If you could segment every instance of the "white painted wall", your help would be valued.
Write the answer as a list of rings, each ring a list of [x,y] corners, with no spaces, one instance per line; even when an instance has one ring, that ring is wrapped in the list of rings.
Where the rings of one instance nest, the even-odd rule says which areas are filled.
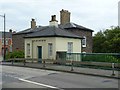
[[[29,58],[38,58],[38,46],[42,46],[42,58],[44,59],[48,59],[48,43],[53,43],[53,56],[50,57],[50,59],[54,59],[55,55],[54,52],[55,54],[55,38],[51,38],[53,37],[49,38],[33,38],[25,39],[25,58],[27,58],[27,47],[26,47],[28,42],[29,44],[30,42],[31,51],[30,49],[31,53],[30,55],[31,57]]]
[[[47,37],[45,38],[26,38],[25,41],[25,58],[27,58],[27,46],[26,48],[28,42],[30,45],[30,51],[31,51],[29,56],[31,57],[29,58],[38,58],[38,46],[42,46],[42,59],[56,59],[56,52],[59,51],[66,51],[66,53],[68,49],[67,45],[68,47],[68,42],[73,42],[73,53],[80,53],[81,51],[81,39],[66,38],[58,37],[48,37],[50,38]],[[53,45],[53,55],[52,56],[48,58],[48,43],[52,43]]]
[[[80,53],[81,51],[81,39],[67,38],[63,38],[59,37],[61,38],[57,37],[56,40],[56,51],[66,51],[67,53],[68,47],[68,42],[73,42],[73,53]]]

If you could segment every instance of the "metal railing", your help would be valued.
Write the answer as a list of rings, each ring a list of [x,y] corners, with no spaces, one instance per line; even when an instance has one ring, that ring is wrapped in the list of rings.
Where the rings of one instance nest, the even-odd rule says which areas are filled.
[[[58,59],[65,62],[66,61],[71,61],[73,62],[73,66],[82,67],[97,68],[106,69],[110,69],[112,68],[111,66],[113,62],[115,64],[115,68],[118,69],[120,69],[117,67],[120,67],[119,63],[120,65],[120,53],[64,53],[56,56],[60,56],[59,57]],[[69,64],[65,63],[63,64],[67,65]]]
[[[106,62],[95,62],[83,61],[85,62],[81,61],[67,60],[56,60],[42,59],[41,65],[42,64],[51,64],[64,65],[71,65],[69,66],[73,65],[71,66],[81,65],[79,66],[84,65],[96,66],[107,67],[111,67],[112,69],[114,63],[114,68],[120,68],[120,63],[116,63]],[[12,64],[17,63],[23,63],[25,65],[27,63],[39,63],[39,60],[35,58],[34,59],[26,58],[15,58],[7,60],[7,62],[11,62]]]
[[[120,63],[112,63],[108,62],[110,63],[106,62],[90,62],[84,61],[86,62],[80,61],[66,60],[61,61],[63,60],[55,60],[43,59],[41,63],[38,61],[38,59],[33,58],[35,59],[25,58],[13,58],[15,59],[10,59],[6,62],[9,62],[8,66],[9,65],[13,65],[22,66],[26,66],[27,68],[27,66],[40,68],[44,68],[51,69],[51,68],[56,70],[58,69],[56,67],[61,67],[61,69],[59,69],[58,70],[62,70],[62,67],[64,68],[64,72],[65,71],[67,70],[65,68],[69,68],[68,71],[72,71],[71,72],[77,69],[74,68],[80,68],[75,66],[77,65],[75,64],[82,65],[91,65],[105,67],[110,67],[111,69],[111,75],[114,76],[115,76],[115,72],[117,69],[118,71],[120,67]],[[63,67],[62,65],[63,65],[65,66]],[[67,64],[67,67],[66,66]],[[53,67],[55,68],[52,68]]]
[[[116,63],[120,63],[120,53],[63,53],[65,54],[58,55],[60,60],[68,60],[72,61],[70,60],[75,61],[80,61],[95,62],[103,62]]]
[[[47,66],[51,65],[55,65],[59,66],[60,65],[67,66],[71,67],[71,71],[75,70],[74,69],[74,67],[78,67],[79,69],[79,67],[90,68],[102,69],[113,70],[113,74],[114,72],[114,70],[118,70],[119,72],[120,68],[120,54],[110,53],[83,53],[85,54],[81,53],[66,53],[58,55],[59,57],[58,56],[56,60],[44,59],[43,58],[41,62],[38,62],[40,61],[36,58],[15,58],[7,60],[8,63],[9,61],[12,65],[19,64],[24,65],[24,66],[31,63],[40,63],[40,66],[41,64],[44,69]]]

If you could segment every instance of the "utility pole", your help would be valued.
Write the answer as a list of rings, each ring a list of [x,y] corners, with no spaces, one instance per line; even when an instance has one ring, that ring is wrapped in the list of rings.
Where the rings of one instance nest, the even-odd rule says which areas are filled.
[[[0,15],[0,16],[4,18],[4,54],[3,58],[4,62],[6,58],[6,33],[5,35],[6,31],[5,33],[6,27],[6,20],[5,13],[4,15]]]

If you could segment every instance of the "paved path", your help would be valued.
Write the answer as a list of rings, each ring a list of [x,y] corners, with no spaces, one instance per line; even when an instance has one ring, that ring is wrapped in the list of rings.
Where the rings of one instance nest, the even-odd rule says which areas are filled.
[[[114,72],[115,75],[113,77],[112,73],[113,75],[113,71],[111,70],[95,69],[89,68],[75,67],[73,67],[73,71],[71,71],[71,66],[56,65],[54,64],[46,64],[46,67],[43,67],[43,64],[37,63],[26,63],[26,64],[25,66],[22,62],[21,64],[19,63],[15,63],[12,65],[21,66],[34,68],[47,69],[61,71],[73,73],[84,74],[89,75],[100,76],[105,77],[116,78],[120,78],[119,75],[120,77],[120,73],[118,71],[114,71]],[[11,65],[11,63],[3,63],[3,65]]]

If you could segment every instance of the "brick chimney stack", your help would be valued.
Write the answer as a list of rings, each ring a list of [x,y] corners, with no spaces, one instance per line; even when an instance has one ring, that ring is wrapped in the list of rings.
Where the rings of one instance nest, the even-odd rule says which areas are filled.
[[[52,15],[51,17],[51,21],[49,21],[50,26],[57,26],[58,28],[58,21],[56,19],[56,15]]]
[[[71,13],[67,10],[62,9],[60,12],[60,24],[65,24],[70,22],[70,15]]]
[[[36,28],[36,23],[35,19],[32,18],[31,25],[32,30],[33,29]]]

